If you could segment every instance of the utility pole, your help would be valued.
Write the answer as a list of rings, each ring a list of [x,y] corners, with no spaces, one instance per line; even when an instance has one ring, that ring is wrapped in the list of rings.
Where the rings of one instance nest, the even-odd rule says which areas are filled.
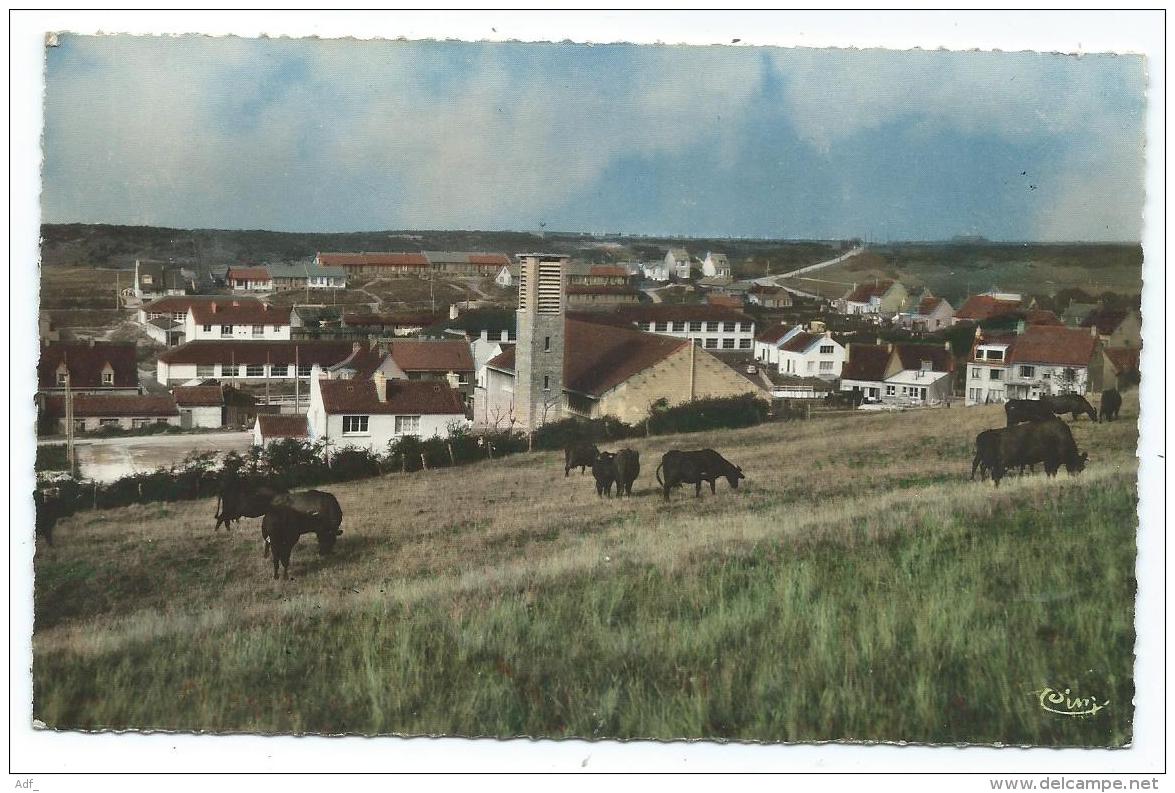
[[[115,302],[115,308],[116,310],[120,308],[120,273],[116,270],[116,279]]]
[[[71,478],[76,476],[76,455],[74,439],[74,429],[73,404],[70,375],[67,370],[65,377],[65,394],[64,398],[66,431],[67,463]]]
[[[299,347],[295,346],[295,353],[295,415],[298,414],[300,407],[300,366]]]

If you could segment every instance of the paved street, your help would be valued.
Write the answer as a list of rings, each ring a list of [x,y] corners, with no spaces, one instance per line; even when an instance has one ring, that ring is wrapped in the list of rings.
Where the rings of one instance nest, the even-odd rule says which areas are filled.
[[[77,441],[77,455],[82,477],[108,483],[131,473],[150,471],[160,466],[168,466],[178,463],[193,451],[244,452],[251,446],[252,432],[235,431],[184,435],[165,435],[85,439]],[[62,443],[62,439],[50,439],[38,443]]]

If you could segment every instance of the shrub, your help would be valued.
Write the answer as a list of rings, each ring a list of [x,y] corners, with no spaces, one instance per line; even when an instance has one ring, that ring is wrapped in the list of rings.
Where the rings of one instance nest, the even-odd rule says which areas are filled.
[[[665,409],[655,404],[650,411],[648,422],[649,431],[654,434],[689,433],[724,428],[738,428],[756,425],[766,420],[770,406],[766,400],[748,394],[733,397],[704,399]]]

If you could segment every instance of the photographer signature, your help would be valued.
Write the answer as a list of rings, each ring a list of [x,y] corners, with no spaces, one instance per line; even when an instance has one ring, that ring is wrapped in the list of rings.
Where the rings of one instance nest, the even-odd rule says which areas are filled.
[[[1100,702],[1094,697],[1084,697],[1072,696],[1070,688],[1066,688],[1063,692],[1050,687],[1046,687],[1038,693],[1040,706],[1045,710],[1055,714],[1069,716],[1091,716],[1110,705],[1109,700]]]

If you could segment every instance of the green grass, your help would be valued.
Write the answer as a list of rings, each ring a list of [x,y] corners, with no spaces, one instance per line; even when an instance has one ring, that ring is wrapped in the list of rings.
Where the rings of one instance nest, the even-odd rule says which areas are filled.
[[[335,555],[318,558],[310,542],[294,550],[293,581],[271,582],[255,524],[232,534],[211,534],[211,501],[86,513],[63,521],[55,548],[37,553],[34,715],[52,727],[283,732],[807,741],[836,740],[1120,746],[1130,742],[1132,704],[1136,431],[1130,422],[1073,424],[1079,444],[1094,456],[1080,477],[1011,477],[999,487],[969,481],[969,436],[1000,418],[996,409],[869,415],[690,436],[688,445],[721,447],[749,472],[743,487],[696,499],[682,491],[667,504],[641,479],[633,499],[598,499],[587,476],[564,478],[558,454],[535,454],[524,468],[497,462],[337,486],[346,528]],[[1110,701],[1093,717],[1057,716],[1041,709],[1036,693],[1046,686]],[[675,438],[633,439],[647,461]]]

